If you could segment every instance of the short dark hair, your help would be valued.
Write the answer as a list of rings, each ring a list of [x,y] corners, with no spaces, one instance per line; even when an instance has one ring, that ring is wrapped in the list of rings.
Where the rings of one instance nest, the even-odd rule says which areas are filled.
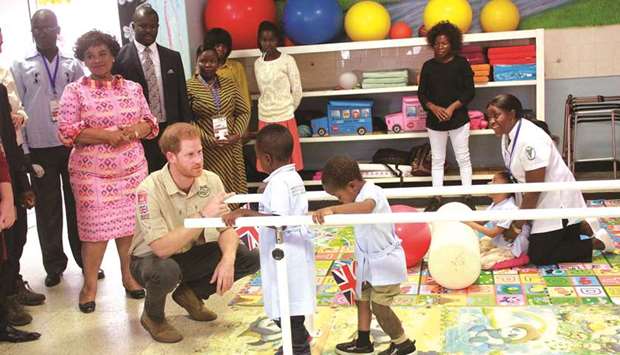
[[[229,32],[224,29],[220,28],[212,28],[206,32],[204,41],[204,45],[207,46],[215,47],[219,44],[224,44],[227,48],[226,57],[228,57],[232,50],[232,38]]]
[[[516,118],[521,118],[523,115],[523,108],[521,103],[519,99],[515,96],[511,94],[499,94],[489,101],[487,108],[490,106],[494,106],[502,110],[507,112],[514,111]]]
[[[512,171],[505,169],[507,170],[498,171],[495,175],[499,176],[503,179],[505,183],[509,184],[513,183],[517,183],[516,179],[514,177],[511,172]],[[516,196],[515,193],[509,193],[509,192],[505,194],[507,195],[514,198]]]
[[[36,11],[35,12],[31,18],[31,25],[35,18],[37,18],[43,16],[52,16],[54,19],[57,25],[58,25],[58,22],[56,14],[51,10],[49,9],[40,9]]]
[[[508,170],[503,170],[498,172],[495,174],[499,176],[508,183],[512,183],[514,182],[513,177],[510,171]]]
[[[151,4],[145,2],[137,6],[132,16],[132,20],[136,21],[135,20],[136,16],[138,16],[140,12],[141,14],[145,16],[149,15],[150,16],[154,16],[159,24],[159,17],[157,12],[152,8]]]
[[[272,32],[278,39],[278,43],[280,46],[283,42],[283,38],[282,33],[279,27],[274,23],[270,21],[262,21],[259,26],[258,28],[257,35],[257,42],[259,50],[260,48],[260,36],[262,32]]]
[[[443,21],[438,23],[429,30],[427,34],[427,42],[429,46],[433,47],[437,38],[441,35],[445,35],[450,43],[452,52],[455,53],[461,50],[463,41],[462,37],[462,33],[458,27],[447,21]]]
[[[289,161],[293,151],[293,137],[286,127],[276,124],[269,124],[258,131],[256,138],[256,148],[263,153],[268,154],[275,160],[282,162]]]
[[[343,156],[335,156],[328,160],[322,171],[321,181],[323,186],[330,189],[343,189],[351,182],[356,180],[363,181],[363,179],[357,162],[349,157]]]
[[[216,51],[215,47],[210,45],[202,44],[201,46],[200,44],[196,51],[196,59],[198,59],[202,53],[209,50],[212,51],[216,52]]]
[[[203,51],[204,50],[204,46],[205,45],[201,44],[196,48],[196,58],[198,58]]]
[[[87,32],[78,38],[75,45],[74,50],[74,55],[78,60],[84,61],[86,51],[90,48],[97,45],[105,45],[110,51],[113,57],[116,57],[120,50],[120,46],[114,37],[110,35],[97,30],[92,30]]]

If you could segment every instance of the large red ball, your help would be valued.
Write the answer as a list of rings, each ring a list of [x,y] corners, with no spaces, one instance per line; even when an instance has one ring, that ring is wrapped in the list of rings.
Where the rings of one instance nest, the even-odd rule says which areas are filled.
[[[429,248],[431,243],[431,234],[428,224],[424,223],[409,223],[405,224],[395,224],[396,235],[402,240],[402,244],[405,254],[407,267],[410,268],[418,264],[423,259]],[[405,205],[395,205],[391,207],[392,212],[418,212],[415,208]]]
[[[411,37],[413,32],[412,31],[411,27],[404,22],[403,21],[399,21],[392,24],[389,34],[390,39],[409,38]]]
[[[213,28],[222,28],[229,32],[232,38],[233,45],[233,49],[238,49],[257,48],[257,32],[259,24],[263,21],[267,20],[275,23],[276,17],[276,8],[274,0],[208,0],[204,13],[204,26],[206,30]]]

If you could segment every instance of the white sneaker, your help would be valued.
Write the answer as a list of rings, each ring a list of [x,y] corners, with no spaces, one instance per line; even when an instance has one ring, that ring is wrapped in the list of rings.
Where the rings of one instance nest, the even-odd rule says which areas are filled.
[[[601,228],[593,235],[593,237],[601,241],[605,246],[605,248],[603,252],[610,253],[614,251],[615,249],[615,245],[613,240],[609,234],[606,230]]]

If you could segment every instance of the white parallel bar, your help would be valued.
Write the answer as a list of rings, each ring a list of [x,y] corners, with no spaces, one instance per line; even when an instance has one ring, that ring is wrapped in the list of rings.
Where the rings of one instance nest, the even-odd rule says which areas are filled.
[[[422,187],[398,188],[387,188],[383,190],[388,199],[401,198],[412,198],[438,196],[481,195],[486,195],[494,193],[513,193],[558,191],[559,190],[568,191],[570,190],[603,192],[620,190],[620,180],[593,180],[591,181],[585,181],[552,183],[554,182],[540,183],[506,184],[495,184],[464,186]],[[246,194],[244,195],[235,195],[225,201],[228,203],[248,203],[260,201],[260,194]],[[323,191],[310,191],[306,193],[309,201],[335,200],[337,199]]]
[[[535,220],[598,217],[620,217],[620,207],[595,207],[597,208],[532,209],[501,211],[469,211],[456,214],[452,211],[444,212],[438,212],[367,214],[346,214],[330,215],[325,217],[325,225],[348,225],[394,223],[426,223],[446,221],[478,221],[501,220]],[[290,216],[246,217],[237,219],[236,227],[249,226],[270,226],[277,227],[293,225],[315,225],[310,215],[304,216]],[[226,227],[220,218],[195,218],[193,219],[185,219],[185,228],[205,228]]]

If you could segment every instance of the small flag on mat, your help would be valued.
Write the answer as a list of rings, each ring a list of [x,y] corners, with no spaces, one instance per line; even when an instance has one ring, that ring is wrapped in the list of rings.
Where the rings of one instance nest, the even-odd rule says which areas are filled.
[[[247,246],[249,250],[253,250],[259,247],[259,235],[258,230],[254,227],[238,227],[236,231],[241,241]]]
[[[332,274],[343,295],[351,305],[355,304],[355,298],[356,276],[355,278],[356,261],[350,262],[337,262],[332,270]]]

